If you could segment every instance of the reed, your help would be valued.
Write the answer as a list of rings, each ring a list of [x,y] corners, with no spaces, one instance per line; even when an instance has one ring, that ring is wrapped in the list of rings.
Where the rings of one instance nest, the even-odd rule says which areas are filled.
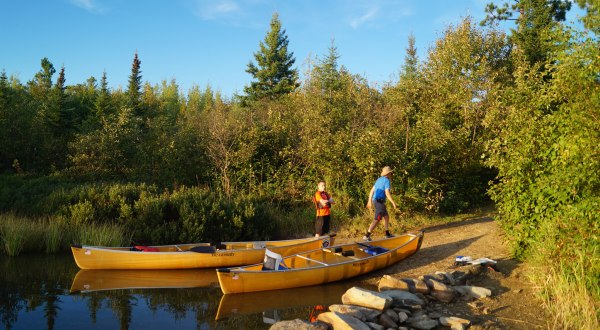
[[[10,214],[0,215],[0,233],[2,245],[2,249],[5,254],[9,256],[16,256],[20,254],[24,247],[25,237],[27,232],[26,227],[24,222],[18,220],[14,215]]]
[[[122,228],[122,227],[117,224],[110,224],[91,224],[75,226],[74,239],[73,241],[81,245],[104,246],[121,246],[128,245],[131,237],[126,234]]]
[[[532,276],[533,282],[542,283],[541,297],[545,307],[553,317],[550,323],[552,328],[559,329],[582,329],[587,330],[600,329],[599,315],[600,311],[598,275],[597,271],[587,269],[586,265],[597,265],[600,261],[598,257],[598,251],[588,255],[578,250],[575,260],[565,260],[542,267],[537,267]],[[590,262],[589,258],[595,258]]]
[[[11,214],[0,214],[0,252],[13,257],[23,253],[36,252],[55,253],[61,251],[68,251],[71,243],[92,245],[120,246],[129,244],[131,237],[126,234],[122,227],[116,224],[88,224],[74,225],[62,217],[53,217],[44,219],[21,217]]]
[[[66,245],[65,238],[69,233],[68,226],[66,226],[65,221],[61,218],[54,219],[49,219],[45,221],[47,227],[45,238],[45,253],[55,253],[60,251],[64,249],[64,245]]]

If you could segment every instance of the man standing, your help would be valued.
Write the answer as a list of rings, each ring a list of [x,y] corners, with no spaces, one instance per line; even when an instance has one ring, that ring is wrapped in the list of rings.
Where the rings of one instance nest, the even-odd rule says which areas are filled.
[[[334,202],[332,197],[325,191],[326,186],[324,181],[318,181],[318,189],[313,197],[316,209],[315,230],[315,237],[319,237],[325,234],[329,233],[330,227],[330,210],[331,206]]]
[[[386,200],[390,201],[395,209],[397,208],[396,204],[393,200],[390,191],[390,180],[392,176],[392,170],[389,166],[385,166],[382,170],[381,175],[376,181],[374,185],[370,191],[367,204],[367,208],[371,210],[373,204],[375,207],[375,212],[374,219],[369,227],[367,232],[362,240],[371,241],[371,232],[377,225],[382,218],[384,219],[384,225],[386,233],[386,238],[394,237],[389,231],[389,215],[386,208]]]

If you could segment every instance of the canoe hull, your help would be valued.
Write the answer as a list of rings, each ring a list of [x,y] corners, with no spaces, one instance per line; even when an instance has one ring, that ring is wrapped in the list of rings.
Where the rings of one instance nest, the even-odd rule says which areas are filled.
[[[114,248],[83,246],[72,246],[71,250],[76,263],[81,269],[182,269],[205,268],[228,267],[258,263],[262,261],[265,247],[285,256],[326,246],[333,242],[333,237],[326,236],[318,238],[310,238],[294,240],[257,242],[238,242],[222,243],[227,245],[227,249],[217,250],[212,253],[202,253],[190,251],[190,247],[198,245],[180,245],[176,247],[183,251],[176,250],[173,246],[158,246],[159,252],[150,252],[132,251],[128,248]],[[199,244],[207,246],[209,244]]]
[[[422,232],[418,234],[408,234],[393,238],[370,242],[370,244],[385,247],[390,251],[378,255],[346,260],[341,262],[332,260],[335,256],[329,252],[321,250],[306,252],[300,254],[316,260],[320,260],[327,265],[316,262],[311,263],[305,260],[303,265],[291,265],[289,270],[269,271],[260,271],[260,264],[241,268],[220,269],[216,271],[223,294],[251,292],[292,288],[324,284],[354,277],[387,267],[400,261],[415,253],[419,249],[423,236]],[[347,244],[337,246],[346,249],[356,244]],[[289,263],[295,259],[283,259]]]

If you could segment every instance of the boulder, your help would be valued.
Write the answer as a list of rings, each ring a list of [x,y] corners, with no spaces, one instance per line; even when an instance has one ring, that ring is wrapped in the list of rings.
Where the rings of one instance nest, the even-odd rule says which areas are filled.
[[[478,299],[491,296],[492,294],[491,290],[483,287],[471,286],[457,286],[453,288],[459,293],[464,296],[469,296]]]
[[[402,305],[424,305],[425,301],[414,294],[406,291],[398,290],[389,290],[381,293],[392,299],[394,304],[399,303]]]
[[[398,323],[399,319],[398,317],[398,313],[396,312],[392,309],[388,309],[382,314],[386,314],[394,323]]]
[[[425,330],[429,330],[434,328],[438,326],[438,322],[439,321],[428,318],[425,314],[423,316],[415,318],[411,318],[409,322],[410,326],[417,329]]]
[[[369,326],[360,320],[352,316],[338,313],[334,312],[325,312],[318,315],[318,320],[325,323],[331,325],[334,329],[339,330],[350,330],[354,329],[361,330],[370,330]]]
[[[378,284],[378,287],[379,291],[383,291],[387,290],[396,289],[407,291],[410,291],[409,284],[406,282],[388,275],[384,275],[380,280]]]
[[[368,322],[366,323],[371,329],[376,330],[384,330],[387,329],[383,326],[377,323],[372,322]]]
[[[469,320],[456,317],[440,317],[439,320],[442,325],[447,326],[452,326],[456,324],[462,325],[465,326],[469,326],[472,324]]]
[[[407,313],[400,311],[402,312],[398,312],[398,321],[399,323],[403,323],[407,321],[409,317]]]
[[[359,319],[362,321],[371,321],[376,320],[381,313],[381,311],[365,307],[360,306],[350,305],[334,304],[329,306],[329,310],[332,312],[336,312],[342,314],[350,315]]]
[[[382,311],[388,308],[391,304],[393,300],[387,293],[387,290],[385,294],[355,287],[354,287],[347,290],[342,296],[342,302],[345,304],[361,306],[378,310]],[[395,291],[404,292],[399,290],[392,290]]]
[[[324,323],[318,322],[312,323],[298,319],[293,320],[280,321],[272,325],[269,329],[272,330],[328,330],[328,325]]]
[[[397,324],[388,314],[384,313],[380,315],[379,320],[379,324],[380,324],[387,328],[396,328],[397,326]]]
[[[409,291],[413,293],[420,293],[427,294],[429,293],[429,289],[424,281],[423,281],[419,279],[403,278],[402,281],[406,282],[409,286]]]

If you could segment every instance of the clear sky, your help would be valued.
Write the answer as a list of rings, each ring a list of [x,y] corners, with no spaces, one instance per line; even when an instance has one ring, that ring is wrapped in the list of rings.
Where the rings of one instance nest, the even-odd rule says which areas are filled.
[[[456,25],[469,14],[477,23],[485,17],[484,10],[488,0],[236,0],[1,0],[0,5],[0,69],[26,83],[41,69],[41,58],[47,57],[58,71],[64,65],[67,85],[84,83],[91,75],[99,79],[106,70],[109,86],[113,88],[126,87],[135,51],[141,60],[142,80],[153,85],[174,78],[184,94],[195,84],[204,89],[208,84],[226,97],[243,92],[243,87],[251,82],[251,76],[245,71],[269,28],[269,23],[273,13],[278,12],[283,26],[289,39],[289,51],[294,53],[297,67],[302,74],[309,57],[324,56],[333,39],[340,55],[339,64],[345,66],[351,73],[363,75],[373,85],[380,85],[394,80],[403,63],[409,33],[414,34],[420,60],[425,59],[428,50],[449,24]]]

